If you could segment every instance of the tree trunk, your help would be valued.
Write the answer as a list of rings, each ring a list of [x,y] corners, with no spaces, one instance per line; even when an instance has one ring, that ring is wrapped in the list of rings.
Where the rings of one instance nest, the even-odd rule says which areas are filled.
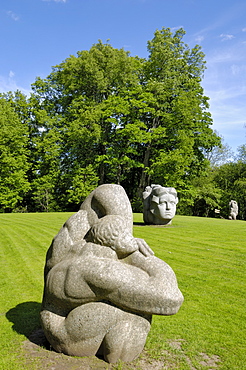
[[[148,184],[147,174],[146,174],[145,170],[149,165],[149,161],[151,149],[151,143],[149,143],[147,147],[144,155],[144,159],[143,162],[144,166],[142,170],[141,177],[139,183],[138,189],[137,192],[137,196],[141,198],[142,198],[142,193],[144,189]]]
[[[149,176],[146,174],[145,169],[149,166],[149,162],[152,146],[152,142],[151,140],[148,144],[144,154],[144,158],[143,162],[144,166],[142,170],[142,172],[138,188],[137,195],[137,196],[142,198],[142,193],[144,189],[147,185],[150,185],[148,183],[150,180]],[[159,117],[154,117],[153,120],[152,129],[151,127],[150,132],[154,132],[153,131],[159,124]]]
[[[105,183],[105,165],[104,161],[101,161],[100,165],[99,166],[99,185],[101,185]],[[101,144],[99,148],[99,151],[100,155],[104,155],[106,154],[106,150],[105,146]]]

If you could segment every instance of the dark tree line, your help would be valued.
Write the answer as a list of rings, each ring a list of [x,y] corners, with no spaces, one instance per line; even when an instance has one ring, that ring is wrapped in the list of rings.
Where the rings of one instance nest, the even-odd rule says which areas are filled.
[[[135,212],[141,210],[141,195],[144,188],[151,183],[159,183],[164,186],[174,186],[179,193],[181,213],[209,215],[211,209],[218,206],[221,197],[222,185],[212,176],[208,153],[221,145],[220,137],[211,129],[212,121],[209,111],[208,98],[204,95],[201,83],[205,67],[204,55],[198,45],[190,48],[183,42],[184,30],[180,29],[173,34],[170,30],[165,28],[156,31],[153,38],[147,45],[149,55],[147,59],[132,56],[123,49],[115,49],[109,43],[104,44],[100,41],[87,51],[78,52],[76,56],[70,56],[60,64],[52,68],[52,72],[45,79],[37,78],[33,84],[30,98],[17,91],[2,95],[0,99],[0,112],[1,138],[0,145],[1,185],[0,208],[3,212],[10,211],[46,211],[75,210],[91,190],[102,183],[117,183],[124,187],[131,201]],[[206,202],[203,207],[201,199]],[[206,181],[209,185],[204,189]]]

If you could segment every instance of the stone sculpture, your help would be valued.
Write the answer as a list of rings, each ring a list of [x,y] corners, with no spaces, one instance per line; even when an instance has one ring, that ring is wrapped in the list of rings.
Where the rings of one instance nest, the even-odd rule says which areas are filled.
[[[44,275],[45,283],[41,314],[42,326],[47,339],[55,350],[68,355],[83,356],[102,355],[107,362],[113,363],[119,360],[130,361],[136,358],[142,351],[150,328],[152,315],[173,315],[178,311],[183,301],[183,297],[178,287],[175,275],[171,267],[161,260],[157,258],[144,240],[132,237],[132,212],[130,203],[124,190],[120,185],[106,184],[98,187],[84,201],[79,211],[69,218],[52,242],[47,254]]]
[[[147,186],[143,194],[143,219],[146,224],[163,225],[170,225],[174,216],[176,212],[176,206],[178,202],[177,192],[176,192],[175,188],[169,187],[163,187],[160,185],[152,184],[151,186]]]
[[[229,203],[229,219],[234,220],[236,220],[236,218],[238,214],[238,205],[236,201],[235,200],[231,200]]]

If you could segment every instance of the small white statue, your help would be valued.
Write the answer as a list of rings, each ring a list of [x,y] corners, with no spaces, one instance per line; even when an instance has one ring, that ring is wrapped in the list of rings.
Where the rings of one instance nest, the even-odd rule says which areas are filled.
[[[238,214],[238,205],[236,201],[235,200],[231,200],[229,203],[229,211],[230,211],[229,215],[229,219],[234,220],[236,220],[236,218]]]

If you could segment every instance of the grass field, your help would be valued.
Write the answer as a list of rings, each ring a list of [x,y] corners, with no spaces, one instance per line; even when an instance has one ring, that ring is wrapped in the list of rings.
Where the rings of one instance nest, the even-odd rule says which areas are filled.
[[[142,356],[131,364],[101,365],[104,369],[143,369],[208,370],[219,369],[223,370],[246,369],[246,280],[245,275],[246,221],[175,216],[172,225],[168,227],[144,226],[141,214],[135,214],[134,219],[134,236],[145,239],[155,252],[156,256],[164,260],[174,269],[185,300],[178,314],[170,317],[154,316],[151,330],[148,337],[145,350]],[[43,287],[43,270],[46,252],[53,237],[71,214],[66,213],[35,214],[0,214],[0,280],[1,292],[0,315],[0,370],[31,369],[59,369],[53,364],[43,363],[43,354],[51,351],[40,348],[41,357],[28,352],[23,346],[30,334],[39,328],[39,312]],[[79,359],[75,366],[68,369],[91,369],[80,364]]]

